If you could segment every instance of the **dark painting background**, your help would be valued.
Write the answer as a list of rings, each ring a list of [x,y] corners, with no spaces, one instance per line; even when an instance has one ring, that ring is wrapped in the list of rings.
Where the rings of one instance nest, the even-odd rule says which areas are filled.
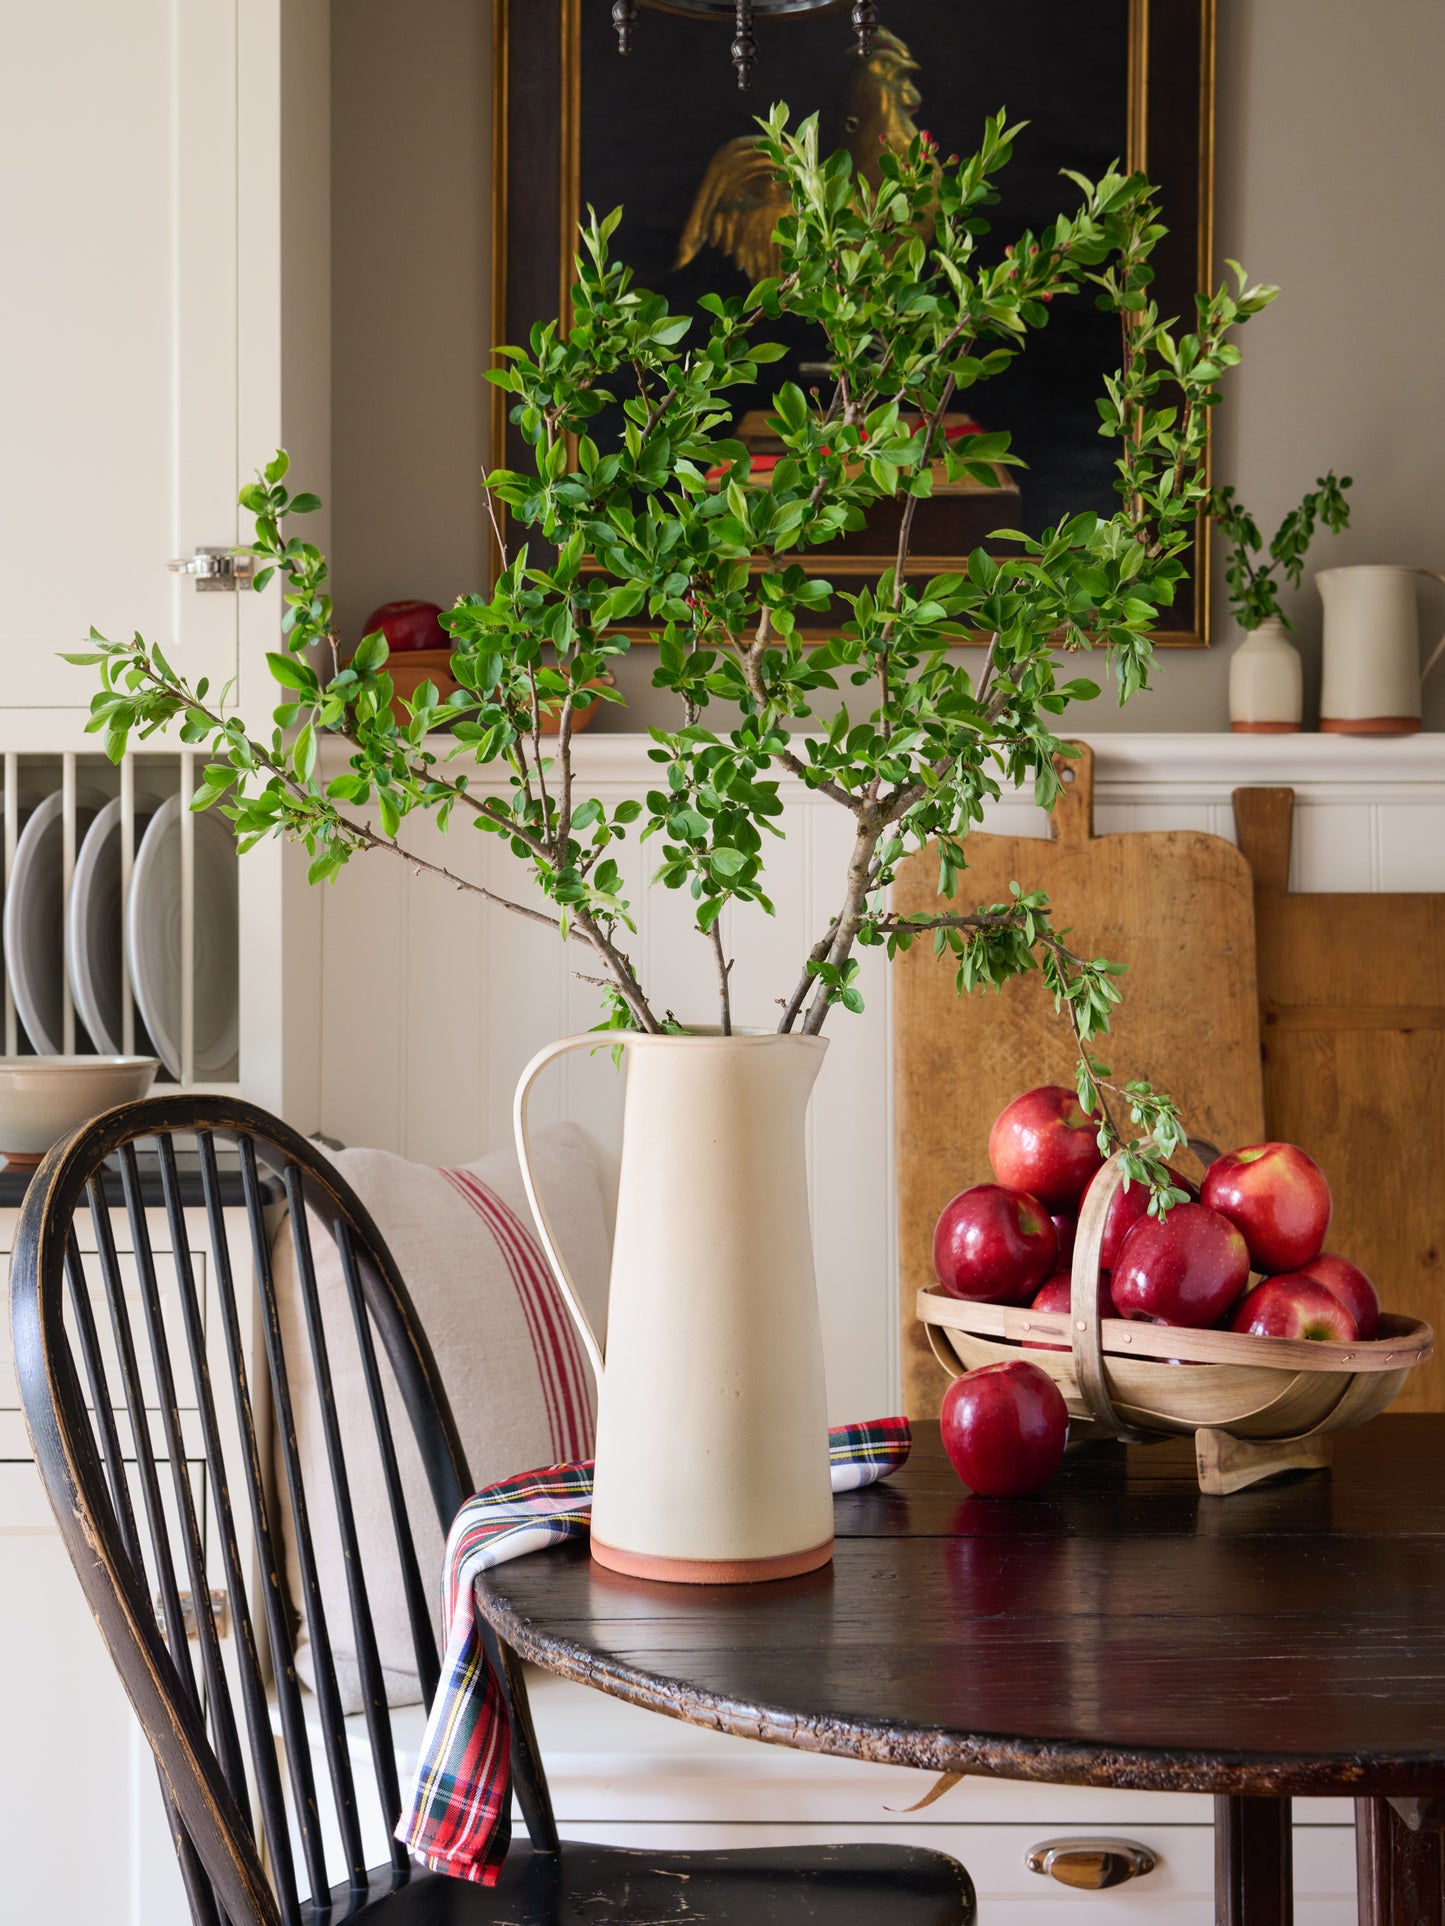
[[[712,155],[778,98],[788,101],[796,119],[818,110],[827,148],[845,144],[840,121],[854,60],[846,13],[759,22],[760,63],[753,87],[742,95],[733,83],[726,28],[643,10],[631,58],[618,57],[607,6],[596,0],[581,7],[580,201],[604,211],[621,203],[627,213],[616,243],[640,280],[683,310],[711,287],[729,293],[747,285],[725,257],[706,246],[688,268],[673,272],[677,244]],[[1078,190],[1058,172],[1067,165],[1093,178],[1125,155],[1128,99],[1127,0],[1018,0],[988,6],[968,0],[888,0],[882,15],[919,61],[917,123],[937,137],[944,154],[973,151],[987,115],[1001,107],[1029,124],[998,182],[1001,194],[982,253],[993,259],[1017,233],[1077,204]],[[1118,325],[1085,297],[1055,305],[1049,322],[1008,374],[961,399],[986,429],[1008,428],[1029,468],[1018,476],[1023,508],[1008,513],[1033,533],[1086,506],[1108,513],[1114,508],[1112,444],[1098,437],[1095,404],[1104,370],[1117,365]],[[792,363],[769,367],[767,391],[738,396],[738,408],[762,405],[782,378],[799,378],[796,360],[817,358],[818,346],[794,336]],[[1194,237],[1182,234],[1183,295],[1193,288]]]

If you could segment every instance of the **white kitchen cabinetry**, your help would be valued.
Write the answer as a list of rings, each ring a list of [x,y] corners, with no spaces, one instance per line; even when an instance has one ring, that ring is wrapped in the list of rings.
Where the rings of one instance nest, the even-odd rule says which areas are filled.
[[[43,7],[8,6],[0,19],[0,68],[8,82],[0,132],[0,238],[7,292],[0,310],[0,442],[0,750],[18,787],[36,757],[58,787],[65,757],[97,749],[84,730],[94,676],[56,658],[82,646],[92,624],[116,638],[143,629],[189,674],[238,684],[256,708],[252,675],[277,631],[279,596],[203,591],[166,564],[240,538],[237,491],[258,461],[288,443],[326,494],[329,443],[328,4],[317,0],[56,0]],[[103,1918],[120,1926],[177,1926],[188,1917],[149,1754],[71,1570],[31,1460],[10,1367],[7,1304],[0,1342],[0,1747],[0,1918],[68,1926]],[[241,873],[242,1081],[247,1093],[311,1126],[318,977],[311,940],[313,914],[282,851],[267,850]],[[7,1271],[16,1211],[0,1205],[0,1263]]]
[[[0,1175],[0,1313],[0,1708],[0,1845],[7,1867],[0,1917],[64,1926],[87,1926],[101,1914],[116,1926],[184,1926],[189,1917],[151,1755],[80,1589],[30,1454],[10,1348],[8,1281],[17,1220],[16,1181]],[[173,1301],[166,1255],[173,1247],[164,1211],[158,1208],[146,1213],[173,1362],[187,1457],[194,1450],[193,1474],[211,1583],[223,1588],[213,1515],[204,1500],[198,1422],[178,1308]],[[111,1225],[138,1349],[144,1357],[144,1316],[137,1288],[134,1243],[123,1207],[111,1210]],[[208,1325],[215,1312],[208,1261],[209,1231],[199,1200],[184,1214],[198,1291]],[[100,1342],[108,1383],[118,1405],[118,1373],[106,1316],[98,1311]],[[243,1210],[225,1213],[233,1250],[245,1250],[250,1240]],[[87,1273],[100,1277],[89,1223],[76,1226]],[[252,1293],[244,1270],[236,1279],[242,1330],[250,1330]],[[218,1417],[224,1443],[231,1436],[230,1399],[219,1384]],[[142,1386],[148,1405],[154,1396],[153,1374],[142,1366]],[[68,1862],[82,1867],[71,1883],[60,1876]],[[168,1471],[161,1465],[162,1491],[168,1501]],[[83,1838],[83,1864],[73,1857]]]

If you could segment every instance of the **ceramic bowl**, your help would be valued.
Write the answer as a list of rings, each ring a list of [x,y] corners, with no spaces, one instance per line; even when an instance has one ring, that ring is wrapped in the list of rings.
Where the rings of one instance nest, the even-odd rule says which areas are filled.
[[[0,1149],[9,1164],[34,1165],[55,1142],[95,1116],[117,1105],[141,1098],[148,1092],[160,1065],[154,1057],[98,1056],[0,1056]]]

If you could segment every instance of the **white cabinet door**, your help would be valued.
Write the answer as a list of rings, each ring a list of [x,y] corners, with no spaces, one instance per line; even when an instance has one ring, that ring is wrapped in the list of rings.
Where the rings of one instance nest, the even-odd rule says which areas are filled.
[[[0,1753],[0,1858],[5,1866],[4,1918],[56,1926],[90,1926],[101,1917],[117,1926],[186,1926],[190,1916],[169,1838],[154,1763],[82,1594],[32,1463],[0,1462],[0,1691],[3,1695]]]
[[[237,540],[238,245],[236,0],[52,0],[0,9],[0,69],[6,80],[0,126],[0,258],[6,264],[0,347],[0,704],[28,708],[87,708],[95,677],[56,660],[57,650],[80,648],[92,623],[114,638],[140,630],[174,650],[176,665],[226,681],[235,670],[238,598],[166,574],[167,559]]]

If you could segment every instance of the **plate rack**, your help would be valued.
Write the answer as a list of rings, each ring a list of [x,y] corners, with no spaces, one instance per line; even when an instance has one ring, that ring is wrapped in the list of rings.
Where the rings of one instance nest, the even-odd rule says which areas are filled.
[[[48,753],[10,750],[3,753],[3,879],[8,895],[26,808],[59,791],[61,798],[60,878],[65,940],[69,937],[71,886],[85,827],[77,818],[81,800],[88,792],[119,801],[119,845],[122,915],[129,900],[147,804],[170,795],[179,796],[179,922],[180,952],[179,1009],[172,1020],[178,1041],[179,1077],[163,1066],[156,1082],[188,1088],[235,1089],[236,1081],[198,1081],[196,1074],[196,817],[189,806],[195,788],[197,756],[191,751],[127,754],[117,766],[101,754],[71,751]],[[5,955],[3,1029],[5,1055],[28,1053],[38,1047],[28,1036],[16,1001],[11,958]],[[122,1052],[131,1055],[144,1040],[125,942],[120,943]],[[96,1051],[77,1014],[68,970],[62,965],[62,1050],[66,1055]]]

